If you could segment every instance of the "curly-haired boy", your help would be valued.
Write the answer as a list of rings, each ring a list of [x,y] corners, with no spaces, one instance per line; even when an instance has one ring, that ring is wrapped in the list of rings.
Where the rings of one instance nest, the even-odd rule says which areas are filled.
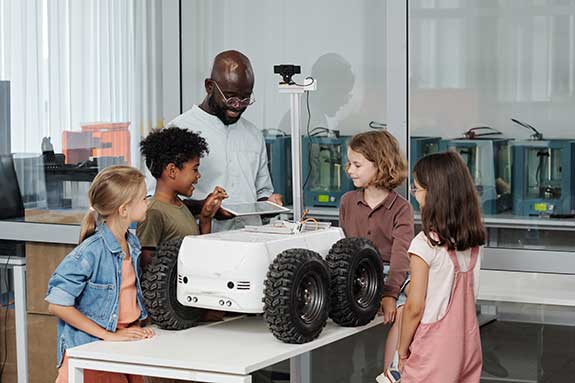
[[[223,188],[217,186],[204,202],[198,218],[199,226],[196,219],[179,196],[191,197],[195,185],[201,176],[199,172],[200,159],[209,152],[206,140],[196,133],[176,127],[171,127],[166,129],[154,130],[140,143],[140,150],[145,159],[146,165],[157,182],[155,191],[149,202],[146,220],[137,225],[137,235],[142,245],[142,263],[143,269],[149,264],[158,245],[164,242],[180,239],[188,235],[195,235],[209,233],[213,216],[219,210],[222,200],[228,197]]]

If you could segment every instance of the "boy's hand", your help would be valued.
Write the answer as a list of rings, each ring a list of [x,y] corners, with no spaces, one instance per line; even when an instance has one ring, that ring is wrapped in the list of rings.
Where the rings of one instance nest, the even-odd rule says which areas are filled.
[[[220,207],[216,213],[214,217],[215,219],[220,220],[228,220],[234,218],[235,216],[234,214]]]
[[[395,319],[397,309],[396,306],[396,298],[386,296],[382,299],[381,303],[380,312],[379,314],[384,316],[384,324],[393,323]]]
[[[200,218],[209,219],[213,218],[216,213],[220,209],[223,199],[228,198],[228,196],[224,189],[218,186],[216,186],[213,192],[208,195],[204,202],[202,209],[200,213]]]

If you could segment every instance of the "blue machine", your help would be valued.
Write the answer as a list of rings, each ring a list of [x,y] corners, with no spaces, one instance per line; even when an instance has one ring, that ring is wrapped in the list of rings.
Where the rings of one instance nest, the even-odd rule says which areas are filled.
[[[412,172],[416,162],[421,158],[429,154],[435,153],[439,152],[439,150],[441,139],[440,137],[414,136],[410,136],[410,172]]]
[[[495,214],[510,210],[512,206],[512,188],[511,183],[512,177],[510,145],[511,139],[501,138],[485,138],[477,136],[473,138],[442,140],[440,144],[440,151],[454,150],[458,152],[466,163],[478,191],[483,212],[487,214]]]
[[[347,161],[347,144],[351,138],[350,136],[330,137],[321,137],[314,136],[310,137],[303,137],[302,144],[302,154],[304,189],[304,204],[308,207],[339,207],[340,200],[344,193],[354,189],[353,183],[346,173],[345,168]]]
[[[292,203],[292,194],[291,155],[291,137],[286,135],[280,135],[276,136],[265,136],[266,147],[268,162],[268,167],[274,188],[274,193],[281,194],[284,198],[284,204],[289,205]]]
[[[410,153],[409,157],[410,167],[410,174],[412,174],[415,164],[419,159],[429,154],[435,153],[439,152],[439,148],[441,139],[440,137],[412,136],[410,138]],[[417,201],[414,197],[410,196],[410,200],[414,210],[418,211],[420,207]]]
[[[527,216],[551,215],[567,215],[575,213],[575,141],[570,140],[552,139],[550,140],[539,140],[519,141],[512,144],[513,164],[513,214]]]

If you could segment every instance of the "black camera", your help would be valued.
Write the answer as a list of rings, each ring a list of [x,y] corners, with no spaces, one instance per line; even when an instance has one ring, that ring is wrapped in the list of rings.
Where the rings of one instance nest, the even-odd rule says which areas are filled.
[[[293,82],[292,77],[294,74],[300,74],[301,72],[301,67],[298,65],[286,64],[283,64],[279,65],[274,65],[274,72],[275,74],[279,74],[281,75],[283,79],[282,83],[289,84],[289,85],[294,84],[294,80]]]

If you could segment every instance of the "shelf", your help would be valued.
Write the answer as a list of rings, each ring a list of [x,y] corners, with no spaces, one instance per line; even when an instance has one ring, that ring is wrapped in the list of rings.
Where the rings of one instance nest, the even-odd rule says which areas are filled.
[[[501,214],[496,216],[484,216],[485,225],[489,228],[531,229],[559,230],[564,231],[575,231],[575,219],[556,219],[536,217],[521,217],[510,214]],[[324,208],[310,207],[309,210],[309,215],[315,218],[332,220],[338,218],[339,212],[337,208]],[[415,212],[415,224],[421,224],[421,216],[419,212]]]
[[[487,228],[493,228],[525,229],[541,229],[550,230],[571,231],[575,231],[575,219],[556,219],[536,217],[521,217],[510,214],[502,214],[495,216],[484,215],[484,222]],[[418,211],[415,215],[415,224],[421,224],[421,216]]]

